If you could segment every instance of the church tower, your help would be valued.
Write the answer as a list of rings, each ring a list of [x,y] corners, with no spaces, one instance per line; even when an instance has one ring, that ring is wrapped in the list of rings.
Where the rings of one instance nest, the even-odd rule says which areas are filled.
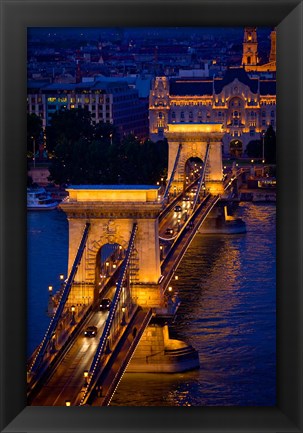
[[[271,32],[270,36],[271,42],[271,48],[269,58],[269,62],[276,62],[276,29],[275,29]]]
[[[258,47],[256,27],[245,27],[244,32],[243,48],[242,65],[246,68],[244,69],[249,70],[254,69],[251,67],[258,65]]]

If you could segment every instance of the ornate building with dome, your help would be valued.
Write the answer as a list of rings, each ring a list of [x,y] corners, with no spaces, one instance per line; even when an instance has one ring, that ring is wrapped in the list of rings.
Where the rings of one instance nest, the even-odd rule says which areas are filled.
[[[275,52],[276,42],[275,30],[271,32],[271,49],[268,63],[259,65],[257,34],[256,27],[245,27],[244,32],[242,66],[228,68],[223,77],[201,78],[196,77],[186,78],[169,77],[163,76],[155,78],[150,94],[149,103],[149,117],[150,139],[155,140],[162,139],[169,128],[169,124],[180,123],[221,123],[224,134],[222,141],[224,155],[240,157],[245,155],[246,145],[253,140],[259,140],[270,125],[276,130],[276,56]]]

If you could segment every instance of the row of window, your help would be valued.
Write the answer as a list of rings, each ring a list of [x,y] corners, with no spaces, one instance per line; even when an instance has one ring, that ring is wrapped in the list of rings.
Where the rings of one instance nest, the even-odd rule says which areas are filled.
[[[224,119],[225,115],[225,113],[220,111],[213,113],[219,118],[220,118]],[[242,113],[238,111],[234,111],[233,110],[232,115],[233,118],[240,117],[242,116]],[[194,114],[191,110],[188,114],[188,119],[192,119],[194,118]],[[172,111],[171,114],[171,118],[172,120],[176,120],[176,112]],[[250,112],[250,117],[254,119],[255,118],[257,117],[257,113],[255,112]],[[164,113],[159,111],[158,115],[158,119],[163,119],[164,117]],[[180,112],[180,119],[185,119],[185,114],[182,110],[182,112]],[[271,118],[275,118],[275,112],[271,110],[270,116]],[[202,118],[202,112],[198,112],[198,114],[197,118],[200,119]],[[263,113],[261,114],[262,118],[266,118],[267,116],[265,112],[261,112]],[[210,112],[207,112],[206,115],[207,118],[210,118],[211,116]]]
[[[87,96],[81,95],[75,97],[73,96],[69,97],[49,96],[46,98],[47,102],[53,102],[51,103],[57,102],[61,103],[62,102],[70,102],[71,104],[80,103],[84,103],[88,104],[93,103],[93,104],[98,103],[102,104],[111,102],[110,96],[105,97],[101,96],[97,97],[91,95]],[[136,94],[132,93],[130,94],[120,95],[113,98],[114,102],[132,101],[133,100],[138,99]],[[31,102],[31,104],[34,104],[43,102],[41,96],[33,96],[28,98],[28,102]]]

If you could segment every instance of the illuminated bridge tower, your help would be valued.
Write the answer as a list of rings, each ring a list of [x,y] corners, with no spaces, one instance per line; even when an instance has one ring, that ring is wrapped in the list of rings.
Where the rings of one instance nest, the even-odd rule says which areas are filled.
[[[120,245],[125,250],[128,244],[134,221],[138,223],[138,232],[136,237],[137,271],[137,278],[140,283],[140,290],[135,290],[136,301],[141,306],[145,305],[148,299],[150,307],[160,306],[161,302],[157,283],[161,275],[160,266],[159,239],[157,219],[161,209],[161,205],[158,201],[158,192],[155,186],[134,186],[86,185],[70,187],[66,190],[70,193],[68,201],[62,203],[61,207],[67,215],[69,226],[68,272],[69,272],[75,259],[85,223],[90,221],[90,228],[85,253],[85,259],[78,269],[69,302],[76,303],[80,302],[83,297],[89,297],[92,302],[96,295],[96,272],[99,253],[103,245],[112,244]]]
[[[68,200],[61,203],[60,207],[67,215],[69,226],[68,272],[72,269],[73,263],[76,256],[86,223],[91,223],[84,253],[84,259],[80,264],[67,303],[76,305],[82,302],[83,298],[88,299],[91,304],[99,294],[97,282],[97,271],[101,248],[108,244],[116,244],[126,249],[129,243],[133,225],[137,224],[137,231],[134,245],[136,256],[136,279],[131,288],[132,303],[144,309],[152,309],[152,319],[143,334],[131,362],[128,367],[128,371],[154,372],[177,372],[199,367],[198,354],[192,347],[181,341],[170,339],[167,323],[167,302],[159,282],[161,278],[161,269],[158,218],[163,207],[158,198],[158,187],[152,186],[91,185],[87,186],[72,186],[67,189],[69,193]]]
[[[216,123],[198,124],[188,123],[186,124],[168,124],[168,130],[165,134],[168,141],[169,150],[168,173],[168,179],[171,177],[180,144],[182,145],[177,168],[174,177],[171,190],[182,191],[185,184],[187,174],[186,169],[187,162],[192,158],[199,158],[204,165],[207,146],[209,143],[209,149],[208,158],[206,162],[205,183],[205,187],[213,194],[224,194],[223,182],[222,149],[222,138],[224,134],[222,131],[222,124]]]

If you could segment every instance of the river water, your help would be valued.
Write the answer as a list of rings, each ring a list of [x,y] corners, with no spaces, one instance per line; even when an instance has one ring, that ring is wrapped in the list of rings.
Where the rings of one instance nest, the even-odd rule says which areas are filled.
[[[196,371],[174,375],[168,374],[125,374],[112,400],[111,405],[136,406],[275,406],[276,400],[276,208],[273,204],[241,203],[236,214],[247,222],[247,233],[240,235],[196,235],[177,272],[179,279],[174,282],[174,287],[179,293],[182,303],[171,331],[171,336],[188,342],[199,351],[201,368]],[[68,226],[64,213],[58,211],[28,213],[28,354],[41,340],[49,321],[46,313],[49,283],[59,288],[59,273],[67,274]]]

